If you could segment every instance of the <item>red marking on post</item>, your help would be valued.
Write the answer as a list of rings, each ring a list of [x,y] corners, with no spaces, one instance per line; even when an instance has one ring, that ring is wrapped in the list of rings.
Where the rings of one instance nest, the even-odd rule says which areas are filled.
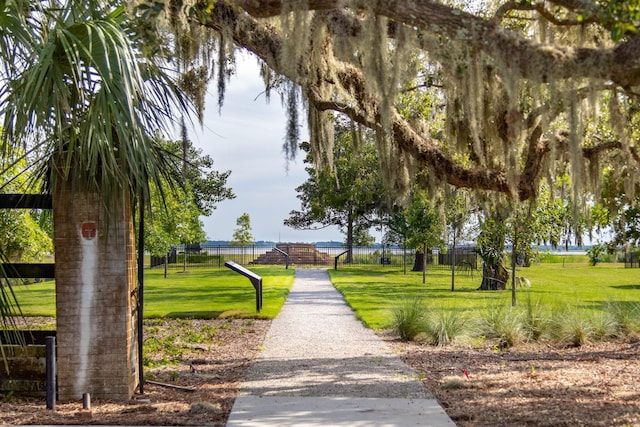
[[[96,223],[94,222],[86,222],[82,224],[81,229],[82,237],[87,240],[91,240],[95,238],[97,234]]]

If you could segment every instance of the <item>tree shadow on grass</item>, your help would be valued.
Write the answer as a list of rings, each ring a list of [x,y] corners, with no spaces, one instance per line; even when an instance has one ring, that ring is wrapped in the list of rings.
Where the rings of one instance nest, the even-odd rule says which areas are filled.
[[[179,318],[200,319],[214,319],[220,317],[225,311],[177,311],[175,312],[171,312],[166,315],[166,317],[175,319]]]
[[[626,284],[624,285],[618,285],[610,286],[611,288],[625,290],[640,290],[640,284]]]

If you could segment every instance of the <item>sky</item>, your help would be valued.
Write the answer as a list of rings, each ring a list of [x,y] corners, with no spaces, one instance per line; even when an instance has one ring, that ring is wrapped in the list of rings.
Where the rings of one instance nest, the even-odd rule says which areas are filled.
[[[214,82],[211,86],[206,102],[203,127],[196,126],[189,136],[194,145],[214,159],[213,169],[220,171],[231,170],[227,183],[237,198],[220,202],[211,217],[201,217],[208,240],[231,240],[234,231],[237,227],[236,220],[244,213],[249,214],[253,237],[257,241],[292,242],[344,241],[344,237],[335,226],[318,231],[298,230],[285,226],[282,222],[288,217],[291,210],[299,210],[301,206],[295,188],[307,180],[309,176],[304,169],[304,152],[299,153],[298,158],[290,163],[287,171],[285,156],[282,150],[286,127],[286,116],[278,95],[273,93],[269,103],[265,101],[264,89],[256,59],[247,54],[237,53],[237,71],[228,82],[222,109],[218,108]],[[302,123],[302,138],[309,138],[306,124]]]

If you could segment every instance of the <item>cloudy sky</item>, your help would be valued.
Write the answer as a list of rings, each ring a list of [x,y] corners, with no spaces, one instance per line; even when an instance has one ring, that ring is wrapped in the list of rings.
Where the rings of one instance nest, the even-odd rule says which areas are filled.
[[[237,218],[244,213],[249,213],[253,237],[258,240],[289,242],[343,241],[344,237],[335,227],[316,231],[295,230],[282,224],[292,210],[301,208],[294,189],[308,178],[301,157],[289,165],[288,173],[282,149],[286,125],[286,118],[279,97],[273,94],[270,103],[266,103],[256,60],[248,55],[238,54],[237,60],[238,64],[237,71],[228,84],[223,107],[219,113],[216,96],[212,87],[206,106],[204,126],[191,132],[190,137],[196,146],[214,158],[214,168],[219,171],[232,170],[227,184],[234,192],[237,198],[221,202],[212,216],[203,219],[207,236],[211,240],[231,240]],[[302,135],[306,139],[308,134],[305,126]]]

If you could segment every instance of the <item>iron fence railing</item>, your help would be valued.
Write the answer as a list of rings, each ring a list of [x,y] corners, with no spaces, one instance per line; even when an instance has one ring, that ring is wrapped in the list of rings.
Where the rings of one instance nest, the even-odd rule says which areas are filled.
[[[287,243],[280,243],[272,246],[258,245],[247,246],[211,245],[191,245],[177,247],[164,257],[151,257],[150,267],[166,267],[172,269],[207,267],[223,267],[226,261],[230,261],[243,265],[256,265],[309,266],[335,268],[370,265],[413,268],[415,259],[415,251],[394,247],[355,247],[349,252],[345,247],[334,245]],[[477,254],[470,249],[456,251],[455,262],[457,266],[474,269],[478,268]],[[450,268],[452,256],[446,253],[428,254],[427,261],[428,268]]]

